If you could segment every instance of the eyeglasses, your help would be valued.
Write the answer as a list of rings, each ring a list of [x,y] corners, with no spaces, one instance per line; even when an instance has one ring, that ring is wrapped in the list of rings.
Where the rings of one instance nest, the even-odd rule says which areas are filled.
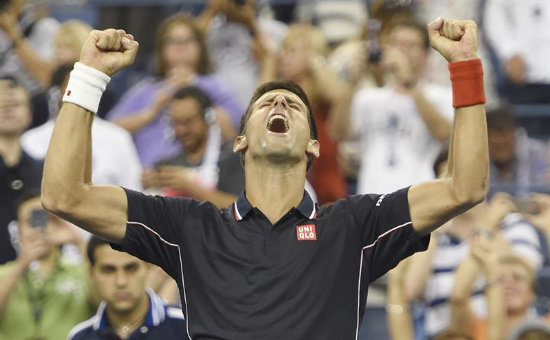
[[[192,37],[167,37],[163,39],[164,45],[189,45],[197,43],[197,39],[196,39]]]

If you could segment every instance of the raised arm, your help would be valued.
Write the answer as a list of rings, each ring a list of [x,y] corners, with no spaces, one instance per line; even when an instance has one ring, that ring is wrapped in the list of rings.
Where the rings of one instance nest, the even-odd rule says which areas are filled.
[[[72,73],[62,107],[57,119],[45,161],[42,185],[42,204],[44,208],[88,231],[114,242],[119,242],[125,234],[127,201],[123,188],[111,186],[100,186],[91,184],[91,126],[93,119],[93,112],[97,110],[102,91],[107,84],[110,75],[133,63],[139,45],[132,37],[121,30],[110,29],[103,31],[92,31],[89,36],[81,52],[80,62]]]
[[[453,99],[456,112],[451,137],[447,175],[439,179],[425,182],[411,186],[408,196],[411,216],[414,227],[419,234],[426,234],[437,228],[453,217],[473,207],[484,199],[488,188],[488,144],[485,112],[483,104],[485,100],[483,89],[482,70],[477,57],[477,33],[476,24],[470,20],[439,19],[427,25],[432,47],[441,53],[450,63],[451,76],[453,88]]]

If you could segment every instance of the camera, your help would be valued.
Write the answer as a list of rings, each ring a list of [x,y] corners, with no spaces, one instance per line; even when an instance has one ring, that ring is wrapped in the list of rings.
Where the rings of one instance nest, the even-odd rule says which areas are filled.
[[[367,62],[371,63],[375,63],[380,61],[382,56],[382,52],[378,36],[380,32],[381,28],[381,21],[374,19],[369,19],[367,26],[367,37],[366,41],[367,57]]]
[[[31,214],[29,218],[29,225],[33,228],[38,228],[42,229],[46,227],[48,220],[48,214],[45,210],[39,209],[35,209],[31,211]]]

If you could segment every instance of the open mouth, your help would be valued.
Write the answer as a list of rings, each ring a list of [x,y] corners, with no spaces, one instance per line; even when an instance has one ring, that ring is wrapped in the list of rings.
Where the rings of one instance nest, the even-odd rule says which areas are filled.
[[[280,114],[274,114],[269,120],[267,126],[268,131],[276,133],[284,133],[288,132],[289,128],[287,118],[284,116]]]

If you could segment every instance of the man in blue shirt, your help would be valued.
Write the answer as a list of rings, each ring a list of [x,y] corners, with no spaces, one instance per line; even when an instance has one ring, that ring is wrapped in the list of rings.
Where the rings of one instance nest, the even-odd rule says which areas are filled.
[[[90,272],[91,280],[102,300],[95,316],[73,328],[68,337],[71,340],[78,340],[82,339],[91,340],[133,339],[138,337],[142,339],[159,339],[170,340],[183,339],[185,335],[185,324],[183,314],[180,308],[167,306],[160,297],[150,289],[145,287],[146,278],[149,267],[146,263],[126,253],[120,253],[112,249],[107,242],[94,236],[88,244],[87,253],[90,264]]]

